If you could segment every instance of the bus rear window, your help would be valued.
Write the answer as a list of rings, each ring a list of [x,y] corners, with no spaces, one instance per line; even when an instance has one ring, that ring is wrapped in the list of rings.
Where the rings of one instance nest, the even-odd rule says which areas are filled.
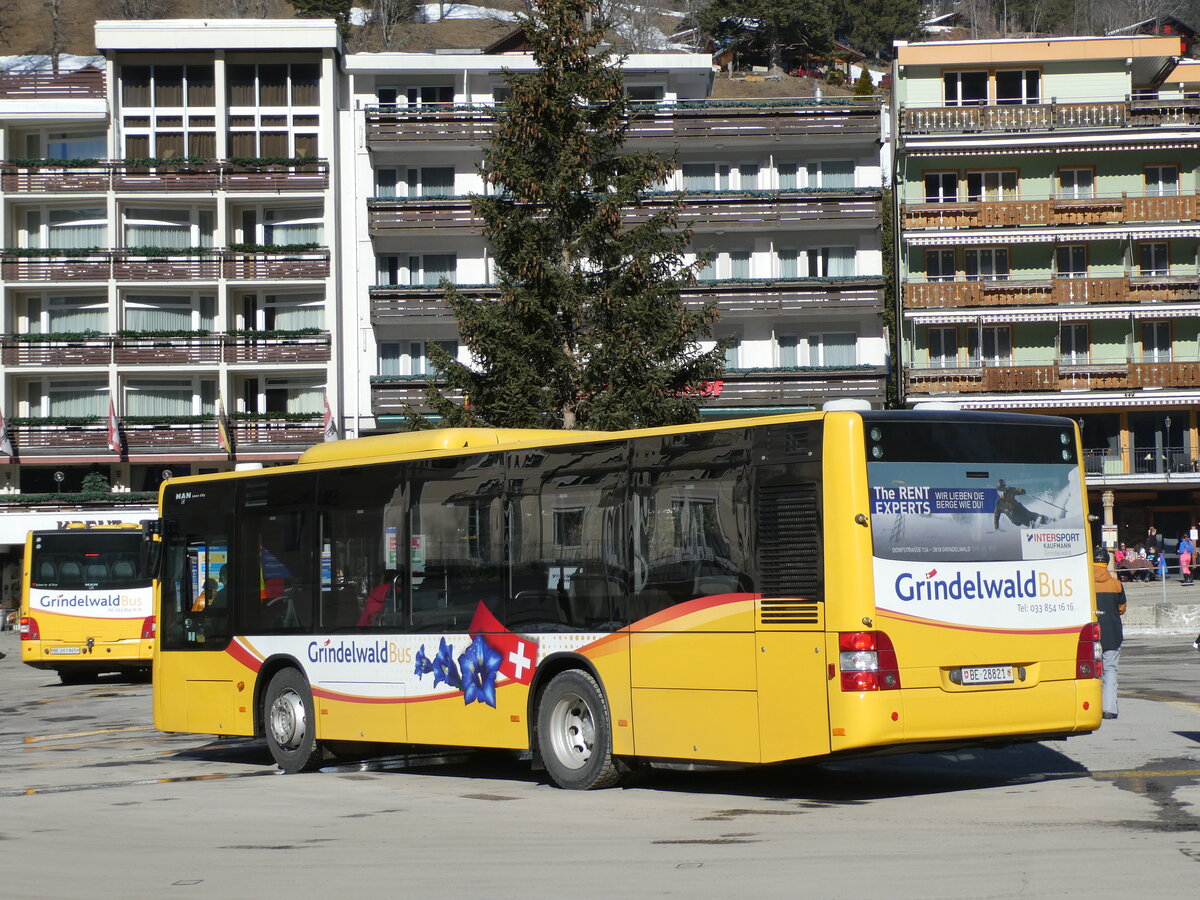
[[[148,585],[148,580],[137,575],[141,532],[132,530],[123,533],[68,532],[35,536],[31,561],[30,584],[36,588],[69,588],[114,589]]]

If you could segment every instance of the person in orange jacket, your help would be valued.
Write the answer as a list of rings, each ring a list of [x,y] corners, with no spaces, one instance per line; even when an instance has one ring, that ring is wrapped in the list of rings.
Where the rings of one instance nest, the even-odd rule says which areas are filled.
[[[1118,715],[1117,678],[1120,650],[1123,640],[1121,617],[1126,612],[1126,596],[1122,583],[1108,571],[1109,553],[1102,545],[1097,545],[1094,551],[1093,575],[1095,584],[1098,621],[1100,625],[1103,669],[1102,684],[1102,707],[1104,719],[1116,719]]]

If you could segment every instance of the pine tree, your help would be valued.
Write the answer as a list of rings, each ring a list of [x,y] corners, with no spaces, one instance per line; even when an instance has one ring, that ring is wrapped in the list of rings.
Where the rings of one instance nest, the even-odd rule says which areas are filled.
[[[822,53],[828,50],[833,39],[834,5],[827,0],[713,0],[699,15],[700,24],[720,43],[765,51],[769,68],[776,71],[782,68],[784,47],[790,45],[812,53]]]
[[[704,352],[697,341],[710,334],[715,308],[687,309],[679,291],[694,278],[695,264],[684,264],[690,233],[677,227],[678,199],[660,195],[650,204],[646,193],[669,176],[675,162],[647,153],[622,153],[630,110],[619,65],[597,49],[602,31],[594,24],[595,8],[575,0],[539,0],[524,26],[538,70],[523,74],[508,73],[509,97],[496,114],[493,140],[481,172],[494,191],[471,200],[492,248],[500,300],[479,300],[447,286],[447,300],[458,320],[461,338],[474,360],[470,366],[455,362],[441,347],[430,347],[431,362],[445,376],[445,394],[431,386],[427,400],[447,425],[611,429],[688,422],[698,419],[703,385],[721,372],[723,346]],[[455,389],[468,401],[460,406],[449,399]],[[414,427],[425,423],[410,413]]]

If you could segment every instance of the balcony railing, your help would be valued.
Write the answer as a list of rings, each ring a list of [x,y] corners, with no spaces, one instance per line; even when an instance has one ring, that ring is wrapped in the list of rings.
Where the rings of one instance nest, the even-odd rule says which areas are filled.
[[[327,362],[331,357],[331,340],[328,334],[287,337],[258,337],[242,331],[237,334],[217,334],[201,336],[145,337],[110,335],[64,340],[23,340],[15,336],[0,337],[0,362],[9,367],[138,365],[202,364],[215,365],[222,361],[229,363],[265,363]]]
[[[1085,278],[1024,278],[914,282],[904,283],[903,292],[905,308],[922,309],[1099,303],[1136,303],[1146,301],[1190,301],[1200,299],[1200,278],[1195,271],[1186,270],[1149,276],[1133,272],[1115,277]]]
[[[810,406],[816,408],[828,399],[841,397],[866,399],[874,403],[883,403],[887,368],[880,366],[863,366],[729,370],[719,379],[708,383],[702,393],[705,406],[735,409],[742,408]],[[409,406],[420,412],[431,412],[424,404],[428,379],[422,376],[377,376],[371,378],[372,412],[377,416],[398,416],[406,413]]]
[[[715,301],[721,311],[788,311],[836,305],[839,309],[873,307],[882,304],[883,275],[865,275],[836,278],[758,279],[740,279],[701,281],[681,289],[681,295],[685,303],[692,306]],[[384,285],[369,288],[372,322],[376,324],[394,324],[417,317],[427,319],[449,319],[452,315],[440,287]],[[471,297],[498,299],[497,289],[491,285],[457,285],[458,290]]]
[[[326,249],[295,251],[258,251],[216,249],[194,254],[181,253],[177,256],[148,256],[125,250],[99,250],[82,252],[77,255],[38,256],[0,251],[0,277],[9,282],[102,281],[113,279],[120,281],[190,280],[245,279],[322,279],[329,277],[331,253]]]
[[[1151,387],[1200,389],[1200,361],[1151,362],[1127,359],[1108,361],[1060,361],[1052,363],[969,363],[961,366],[943,367],[910,365],[905,367],[908,392],[916,394],[956,392],[967,393],[1061,391],[1066,390],[1133,390]]]
[[[77,193],[151,191],[222,191],[239,192],[262,191],[324,191],[329,184],[329,164],[325,159],[308,163],[251,165],[224,160],[211,160],[187,163],[158,162],[150,166],[122,160],[80,160],[77,165],[29,165],[0,162],[0,188],[7,192],[32,193]]]
[[[640,223],[659,213],[679,197],[683,202],[677,217],[680,226],[695,229],[810,226],[851,220],[866,227],[875,227],[881,223],[881,191],[875,187],[839,190],[668,192],[649,196],[643,206],[627,209],[623,218],[627,224]],[[439,231],[476,232],[482,230],[483,222],[472,210],[469,196],[445,198],[371,198],[368,202],[368,228],[373,236],[412,233],[416,231]]]
[[[1197,473],[1200,465],[1190,449],[1180,446],[1165,447],[1125,447],[1115,450],[1106,447],[1084,450],[1084,465],[1088,476],[1163,475]]]
[[[874,140],[880,133],[880,104],[876,98],[841,97],[825,99],[803,98],[764,100],[702,100],[636,104],[627,135],[631,140],[658,139],[673,141],[692,139],[752,140],[778,136],[807,136],[825,134]],[[371,106],[364,109],[368,146],[379,151],[420,142],[484,145],[491,141],[495,106],[436,104],[411,107],[400,105]]]
[[[117,456],[108,447],[108,427],[106,422],[98,420],[88,424],[15,424],[10,426],[9,434],[19,458],[54,456]],[[199,453],[223,453],[215,419],[201,422],[179,423],[120,422],[120,429],[127,458],[150,457],[160,454]],[[309,421],[292,421],[280,419],[236,420],[233,424],[235,455],[277,453],[284,457],[298,454],[323,439],[324,429],[319,415]]]
[[[1190,99],[1168,100],[1126,99],[1084,103],[1048,103],[1025,105],[982,105],[939,107],[909,107],[901,110],[901,136],[985,133],[1013,133],[1111,130],[1132,127],[1142,128],[1200,124],[1200,100]]]
[[[100,69],[85,68],[67,72],[0,72],[0,98],[38,100],[68,98],[104,98],[106,93],[104,72]]]
[[[969,228],[1143,223],[1152,222],[1190,222],[1200,219],[1200,203],[1196,194],[1152,195],[1123,193],[1082,198],[1047,197],[1012,200],[983,200],[941,203],[905,203],[903,211],[904,226],[913,230],[944,230]]]

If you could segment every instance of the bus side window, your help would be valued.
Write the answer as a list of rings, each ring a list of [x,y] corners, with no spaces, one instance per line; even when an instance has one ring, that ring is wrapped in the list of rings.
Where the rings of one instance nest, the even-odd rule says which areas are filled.
[[[313,514],[307,510],[294,510],[247,519],[244,547],[252,554],[253,565],[243,569],[243,609],[249,613],[247,625],[253,630],[272,631],[292,631],[312,628],[317,561],[314,557],[315,541],[312,535]]]

